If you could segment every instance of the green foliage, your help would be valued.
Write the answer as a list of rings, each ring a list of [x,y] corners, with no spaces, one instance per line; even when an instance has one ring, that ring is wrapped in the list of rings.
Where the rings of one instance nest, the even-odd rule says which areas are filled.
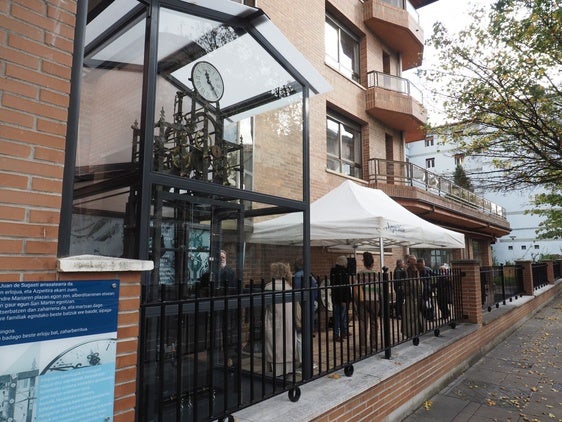
[[[472,173],[472,181],[480,187],[505,190],[536,185],[553,185],[562,179],[562,67],[562,8],[551,0],[494,0],[490,10],[482,8],[472,10],[473,23],[457,34],[449,34],[440,22],[434,25],[434,34],[428,42],[437,49],[440,58],[439,69],[424,71],[426,79],[440,83],[434,92],[436,97],[444,95],[443,102],[447,120],[460,123],[454,126],[438,126],[431,131],[460,144],[459,153],[484,156],[495,166],[478,174]]]
[[[455,184],[459,186],[468,190],[473,191],[473,187],[470,179],[467,175],[463,167],[460,164],[456,166],[453,176],[453,180]]]
[[[545,219],[538,225],[537,234],[539,239],[562,239],[562,185],[551,186],[550,192],[537,195],[534,199],[534,203],[537,208],[533,209],[527,213],[541,216]]]

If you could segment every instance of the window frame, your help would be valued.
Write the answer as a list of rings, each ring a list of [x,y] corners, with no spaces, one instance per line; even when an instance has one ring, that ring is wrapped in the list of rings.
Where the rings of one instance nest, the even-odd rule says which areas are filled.
[[[435,168],[435,158],[433,157],[429,158],[426,158],[425,162],[426,166],[426,169],[433,168]]]
[[[327,169],[333,171],[349,176],[361,179],[363,175],[362,156],[362,126],[357,122],[342,116],[335,112],[328,110],[326,117],[326,139]],[[342,157],[343,146],[342,135],[342,127],[347,133],[352,132],[357,136],[354,140],[354,147],[355,157],[353,162],[346,158]],[[338,125],[338,155],[329,152],[329,147],[330,137],[328,131],[328,126],[330,120]],[[338,162],[339,169],[334,169],[329,166],[330,161]],[[344,170],[345,166],[349,167],[351,171],[346,173]]]
[[[328,65],[355,82],[360,83],[360,37],[334,17],[327,12],[325,19],[325,61]],[[347,36],[346,40],[350,40],[354,43],[353,47],[352,68],[342,63],[343,52],[342,43],[343,36]],[[335,29],[337,33],[337,51],[338,57],[333,57],[329,55],[327,45],[329,41],[327,35],[326,26],[328,25]]]

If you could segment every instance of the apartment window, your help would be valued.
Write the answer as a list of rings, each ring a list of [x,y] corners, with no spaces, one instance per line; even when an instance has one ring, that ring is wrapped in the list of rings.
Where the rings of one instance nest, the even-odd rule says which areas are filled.
[[[454,158],[455,162],[455,166],[462,165],[464,162],[464,154],[455,154]]]
[[[332,17],[326,15],[325,30],[325,57],[326,63],[354,81],[360,82],[359,71],[359,38]]]
[[[358,124],[333,113],[328,112],[327,123],[327,168],[334,171],[358,178],[362,178],[361,155],[361,128]]]
[[[526,250],[526,245],[522,245],[521,248],[522,250]]]
[[[434,137],[431,135],[430,135],[425,138],[425,147],[435,146],[434,145]]]
[[[508,246],[508,250],[513,250],[513,246],[509,245],[511,246]]]
[[[539,245],[535,244],[537,245],[534,245],[534,249],[537,250],[540,248]]]
[[[426,161],[426,168],[434,168],[435,166],[435,158],[427,158]]]

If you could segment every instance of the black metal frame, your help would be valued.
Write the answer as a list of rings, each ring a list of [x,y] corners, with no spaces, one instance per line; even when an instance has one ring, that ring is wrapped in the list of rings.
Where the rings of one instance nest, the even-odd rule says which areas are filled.
[[[129,245],[128,258],[150,259],[149,245],[151,212],[154,188],[160,186],[199,192],[203,198],[214,197],[237,198],[240,202],[251,201],[269,205],[270,209],[262,210],[263,215],[282,211],[304,213],[304,260],[306,274],[310,271],[309,226],[309,123],[309,84],[296,68],[247,22],[253,18],[266,19],[262,11],[256,9],[255,14],[243,20],[190,3],[177,0],[143,0],[122,19],[101,35],[89,46],[85,46],[85,34],[88,17],[88,0],[79,0],[75,34],[69,119],[67,130],[67,139],[58,256],[68,256],[70,249],[70,238],[73,208],[73,201],[106,190],[124,186],[124,179],[110,177],[116,171],[127,176],[126,181],[139,199],[130,205],[137,210],[133,213],[135,232],[127,238],[135,243]],[[270,51],[275,60],[291,73],[303,88],[303,173],[304,179],[302,200],[295,200],[222,186],[198,180],[182,179],[153,171],[153,166],[156,84],[159,68],[157,55],[159,14],[162,6],[193,15],[242,26],[263,46]],[[122,64],[113,62],[95,63],[85,58],[88,54],[92,54],[127,25],[137,22],[144,14],[146,19],[141,115],[141,123],[137,129],[140,141],[139,160],[137,164],[111,165],[99,170],[104,174],[104,180],[86,188],[75,189],[76,172],[87,178],[93,176],[85,168],[77,169],[75,165],[79,120],[79,110],[81,87],[81,74],[84,66],[92,65],[108,68],[119,68]],[[169,301],[163,293],[156,302],[147,301],[147,288],[152,277],[146,273],[143,277],[143,294],[141,310],[141,329],[138,382],[139,390],[137,396],[138,420],[145,420],[143,413],[144,388],[142,379],[148,375],[144,363],[151,353],[147,346],[146,329],[155,308],[160,317],[160,330],[164,329],[170,305],[183,317],[177,319],[178,327],[182,326],[181,319],[193,309],[196,322],[201,308],[209,307],[208,312],[225,312],[230,309],[239,309],[249,300],[240,295],[233,297],[214,297],[200,301]],[[306,333],[304,341],[304,354],[311,350],[312,333]],[[238,256],[242,257],[243,232],[238,231]],[[182,367],[179,361],[175,380],[182,386]],[[304,310],[304,324],[311,324],[311,312]],[[160,337],[160,362],[163,366],[164,340]],[[305,374],[312,374],[312,362],[304,366]],[[221,374],[223,383],[227,384],[231,372]],[[197,394],[213,394],[213,392],[200,390],[195,384]],[[176,420],[181,418],[181,408],[175,408]],[[239,223],[244,219],[244,209],[240,207]],[[160,407],[157,413],[161,421],[164,413]],[[164,377],[160,377],[160,383],[163,388]],[[211,329],[216,321],[211,317]],[[180,344],[182,331],[178,329]],[[277,394],[280,390],[273,389],[273,394]]]

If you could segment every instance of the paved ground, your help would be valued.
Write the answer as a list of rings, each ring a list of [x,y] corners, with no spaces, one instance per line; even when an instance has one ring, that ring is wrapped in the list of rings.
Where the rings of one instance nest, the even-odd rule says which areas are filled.
[[[562,422],[562,297],[558,296],[468,370],[434,397],[428,398],[426,403],[402,422],[429,421],[447,422],[476,421],[555,421]]]

